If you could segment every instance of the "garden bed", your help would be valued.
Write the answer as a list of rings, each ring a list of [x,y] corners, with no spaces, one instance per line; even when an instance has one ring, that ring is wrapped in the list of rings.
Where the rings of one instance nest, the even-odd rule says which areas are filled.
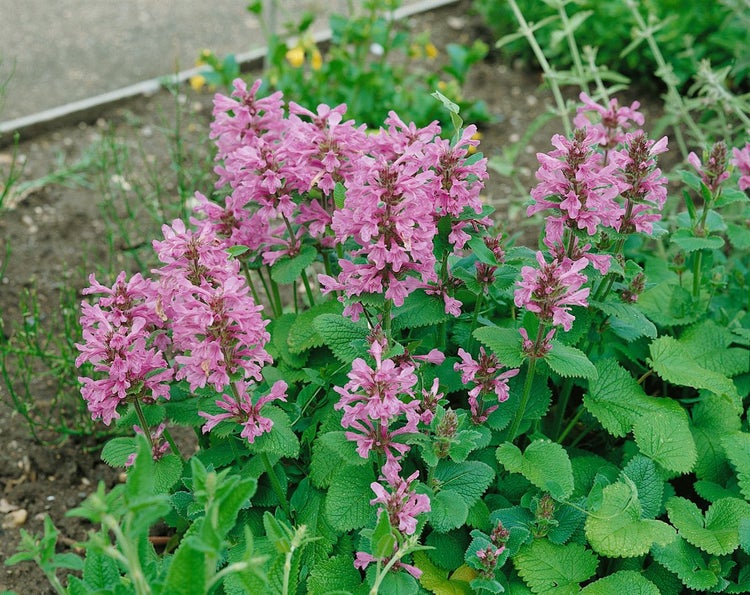
[[[205,186],[211,181],[206,138],[211,111],[211,95],[182,88],[175,92],[163,91],[116,108],[97,121],[61,129],[20,144],[17,152],[26,163],[20,186],[0,213],[0,238],[10,246],[0,281],[0,331],[8,338],[31,328],[55,329],[61,326],[60,315],[77,316],[76,312],[61,312],[60,304],[71,305],[66,287],[83,288],[88,273],[112,258],[107,243],[112,237],[102,216],[102,208],[112,209],[109,226],[121,218],[126,221],[129,245],[115,245],[115,256],[124,268],[133,268],[133,256],[158,233],[159,226],[135,196],[140,188],[146,197],[157,180],[167,195],[185,191],[185,182],[172,168],[176,158],[189,171],[205,170],[206,176],[193,178]],[[24,420],[10,405],[5,389],[0,387],[0,430],[3,448],[0,452],[0,515],[5,524],[0,533],[0,561],[14,554],[19,538],[19,526],[34,534],[42,531],[44,515],[49,514],[61,532],[61,547],[72,549],[91,527],[86,521],[64,517],[103,481],[109,486],[120,480],[119,474],[100,461],[96,442],[87,437],[61,439],[53,434],[44,434],[42,444],[33,439]],[[484,100],[496,121],[482,127],[482,152],[491,158],[521,138],[550,102],[548,91],[540,89],[540,76],[518,65],[503,63],[493,53],[473,69],[464,92],[467,98]],[[468,1],[412,18],[416,30],[429,30],[437,48],[454,41],[470,43],[479,36],[491,42],[478,17],[470,15]],[[508,181],[492,173],[483,196],[495,207],[508,235],[519,234],[519,241],[528,240],[524,203],[526,198]],[[0,590],[11,589],[24,594],[51,592],[39,570],[31,563],[0,569]],[[518,162],[521,184],[530,189],[536,164],[535,153],[549,149],[549,138],[558,128],[554,121],[540,128],[523,148]],[[46,375],[33,377],[34,406],[44,410],[55,399],[59,378]],[[129,224],[122,210],[131,201],[140,210]],[[656,103],[642,106],[648,121],[653,121],[658,108]],[[7,166],[11,159],[11,148],[0,151],[0,164]],[[19,305],[35,295],[37,311]],[[182,155],[169,155],[175,146],[181,146]],[[181,142],[175,145],[174,135],[180,134]]]

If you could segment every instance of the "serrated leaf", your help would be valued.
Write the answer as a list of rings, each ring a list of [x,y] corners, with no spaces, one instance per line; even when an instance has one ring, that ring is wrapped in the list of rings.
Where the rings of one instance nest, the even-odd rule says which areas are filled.
[[[652,549],[652,554],[657,562],[678,576],[687,588],[699,591],[705,591],[711,589],[719,583],[719,576],[710,570],[701,552],[682,538],[679,537],[667,545],[655,545]]]
[[[313,445],[313,452],[310,465],[310,479],[316,487],[327,488],[336,472],[343,466],[356,466],[365,464],[368,459],[361,458],[356,450],[356,444],[346,438],[344,431],[339,432],[328,432],[319,434]]]
[[[677,529],[679,534],[691,544],[712,555],[724,555],[732,553],[739,545],[739,524],[742,519],[750,517],[750,504],[737,498],[723,498],[710,505],[704,516],[696,504],[686,498],[674,497],[668,500],[666,506],[670,521]]]
[[[671,411],[653,411],[635,421],[633,428],[633,434],[640,451],[666,469],[679,473],[687,473],[691,471],[697,459],[696,447],[690,430],[686,413],[679,405],[675,404]]]
[[[405,300],[403,305],[394,310],[393,329],[398,330],[436,325],[452,317],[445,312],[445,305],[443,301],[434,296],[427,295],[423,290],[418,290],[412,292]]]
[[[354,567],[350,556],[338,555],[326,560],[321,560],[312,567],[307,582],[307,592],[311,595],[325,595],[335,592],[354,592],[361,583],[359,571]]]
[[[436,595],[470,595],[472,591],[469,585],[469,582],[457,577],[448,578],[448,571],[441,569],[431,562],[424,551],[418,551],[413,554],[414,563],[422,572],[419,581],[422,587],[427,590]]]
[[[641,575],[641,573],[636,571],[620,571],[598,580],[586,586],[579,592],[583,595],[610,595],[614,593],[618,593],[630,595],[661,595],[659,590],[656,585]]]
[[[297,316],[295,321],[289,331],[287,341],[290,352],[295,353],[300,353],[306,350],[322,346],[324,343],[323,337],[318,333],[313,324],[314,319],[323,314],[331,314],[340,315],[343,310],[343,305],[336,300],[330,300],[316,305]]]
[[[459,463],[447,460],[441,460],[435,469],[433,477],[441,491],[451,491],[452,497],[461,499],[465,504],[468,510],[483,494],[494,478],[495,474],[491,466],[479,461],[466,461]]]
[[[179,593],[205,592],[206,574],[205,553],[194,547],[194,537],[201,531],[204,519],[200,518],[193,524],[182,539],[170,563],[164,587],[165,592]]]
[[[86,584],[87,592],[101,590],[112,590],[120,581],[120,573],[117,562],[112,558],[101,553],[92,548],[87,551],[83,567],[83,579]]]
[[[477,329],[472,333],[476,339],[490,349],[498,358],[502,364],[510,368],[515,368],[520,366],[526,358],[522,351],[522,339],[517,329],[504,328],[498,327],[482,327]]]
[[[136,452],[136,441],[134,437],[116,437],[108,441],[102,450],[101,457],[104,462],[113,467],[123,467],[130,456]]]
[[[340,209],[344,208],[346,195],[346,188],[341,182],[337,182],[334,187],[333,195],[335,204],[337,209]]]
[[[465,524],[468,514],[469,509],[464,500],[451,490],[444,490],[439,492],[430,498],[430,505],[429,520],[432,527],[439,532],[444,533],[461,526]]]
[[[738,432],[721,437],[721,443],[729,460],[735,469],[737,474],[737,479],[740,490],[745,499],[750,500],[750,434]]]
[[[586,514],[584,509],[585,503],[585,499],[581,499],[577,502],[573,502],[570,504],[556,504],[554,512],[554,520],[557,524],[552,526],[547,534],[549,541],[556,544],[565,544],[581,526],[585,520]]]
[[[729,223],[727,226],[727,237],[734,248],[738,250],[747,250],[750,246],[750,230],[745,226]]]
[[[271,266],[271,277],[276,283],[283,284],[290,284],[300,277],[304,270],[316,260],[317,256],[317,250],[311,245],[304,245],[298,254],[291,258],[287,256],[281,258]]]
[[[366,351],[364,345],[369,333],[368,327],[363,323],[354,322],[347,318],[332,314],[322,314],[314,319],[313,326],[323,339],[325,344],[331,349],[337,359],[344,363],[351,363],[358,357],[364,356]]]
[[[699,250],[716,250],[721,249],[724,245],[723,237],[717,236],[699,237],[694,235],[691,230],[683,229],[679,229],[672,234],[671,238],[671,242],[675,244],[683,251],[687,254]]]
[[[306,358],[301,355],[302,352],[292,352],[289,347],[289,342],[291,330],[297,321],[297,316],[293,313],[287,313],[273,320],[270,326],[271,340],[271,344],[278,355],[286,364],[293,368],[300,368],[306,363]]]
[[[705,320],[685,330],[679,338],[680,344],[684,346],[690,356],[704,367],[716,373],[730,377],[750,371],[750,355],[746,348],[730,348],[735,339],[733,333],[725,326],[720,326],[711,320]]]
[[[644,456],[635,455],[622,470],[622,475],[627,476],[633,483],[637,490],[638,497],[642,507],[642,517],[650,519],[655,518],[661,512],[664,489],[664,481],[660,476],[653,460]]]
[[[554,372],[566,378],[574,377],[579,378],[586,378],[592,380],[597,377],[597,371],[594,365],[582,351],[574,347],[569,346],[553,339],[552,344],[552,349],[545,355],[544,360]]]
[[[154,463],[154,482],[158,493],[168,493],[169,491],[182,476],[183,464],[179,456],[172,453],[168,453]]]
[[[558,500],[565,500],[572,494],[574,486],[572,467],[567,453],[561,445],[545,439],[538,439],[531,443],[523,453],[513,444],[507,442],[497,448],[497,460],[509,471],[513,473],[520,473],[534,485],[541,489],[549,492],[552,497]]]
[[[455,570],[464,563],[464,554],[470,542],[464,528],[459,529],[445,533],[440,533],[436,531],[431,531],[424,541],[424,544],[434,549],[426,550],[427,555],[432,563],[444,570],[449,571]]]
[[[631,304],[612,302],[597,302],[591,301],[590,306],[597,308],[605,314],[615,319],[627,328],[632,330],[632,340],[639,337],[645,336],[654,339],[657,337],[657,330],[654,324],[637,308]]]
[[[646,361],[660,377],[668,382],[682,386],[687,386],[697,389],[705,389],[720,395],[726,395],[739,400],[736,388],[730,379],[723,375],[712,371],[702,366],[699,362],[692,358],[689,351],[676,338],[665,336],[657,339],[650,344],[649,348],[651,357]]]
[[[691,428],[697,448],[698,458],[695,467],[696,476],[700,479],[721,483],[725,481],[731,472],[721,438],[739,430],[741,426],[740,415],[734,403],[727,398],[712,394],[707,394],[699,403],[695,404],[691,410],[692,423]]]
[[[566,545],[560,545],[554,544],[544,539],[535,539],[528,545],[522,547],[513,559],[514,565],[518,573],[534,593],[574,594],[580,591],[579,583],[589,579],[595,574],[598,563],[597,557],[582,545],[573,543]]]
[[[602,504],[596,512],[590,512],[585,524],[585,532],[591,546],[596,552],[609,557],[635,557],[647,553],[653,544],[668,544],[675,538],[676,534],[672,527],[661,521],[642,518],[642,511],[634,485],[618,482],[604,487],[602,494]]]
[[[658,325],[663,326],[673,326],[689,324],[695,321],[701,314],[703,310],[700,300],[694,299],[690,291],[670,279],[645,290],[638,299],[638,307],[648,318]]]
[[[261,411],[261,415],[269,419],[273,422],[273,426],[270,432],[266,432],[255,438],[254,442],[247,445],[248,450],[253,453],[262,453],[271,454],[280,457],[288,457],[292,458],[297,456],[299,452],[299,440],[291,427],[291,423],[287,414],[281,409],[273,405],[266,404]]]
[[[362,528],[374,519],[377,508],[369,505],[374,496],[371,485],[376,479],[370,466],[348,466],[340,469],[333,479],[331,486],[328,490],[325,503],[325,515],[331,526],[340,531],[348,531]]]

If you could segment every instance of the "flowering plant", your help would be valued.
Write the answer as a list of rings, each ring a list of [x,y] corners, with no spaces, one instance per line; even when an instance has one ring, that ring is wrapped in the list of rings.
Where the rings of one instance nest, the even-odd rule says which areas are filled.
[[[731,183],[730,165],[739,169],[741,189],[750,175],[747,147],[732,153],[718,143],[703,160],[690,156],[695,172],[684,171],[686,209],[670,236],[660,222],[668,187],[657,161],[668,139],[648,139],[637,106],[601,105],[584,95],[572,137],[555,136],[540,164],[527,212],[546,215],[539,250],[512,245],[495,226],[481,197],[486,163],[453,104],[442,97],[458,127],[450,142],[435,123],[420,128],[391,113],[376,133],[345,119],[345,106],[306,108],[237,80],[231,97],[216,95],[211,134],[216,144],[219,202],[198,195],[194,218],[167,226],[154,248],[161,264],[149,277],[120,275],[111,287],[92,278],[88,292],[99,298],[83,305],[82,392],[93,417],[125,427],[137,426],[136,436],[115,438],[104,447],[103,459],[128,469],[128,482],[108,495],[102,489],[76,511],[109,530],[91,536],[83,579],[69,579],[74,592],[131,587],[137,592],[498,593],[507,590],[659,593],[690,589],[739,592],[749,587],[750,437],[743,414],[750,385],[746,231],[734,216],[747,216],[747,196]],[[148,529],[161,518],[172,535],[166,552],[158,555],[148,541]],[[196,429],[199,449],[190,457],[170,433],[178,424]],[[705,512],[688,498],[695,492],[709,505]],[[731,207],[726,222],[715,208]],[[724,251],[725,236],[739,253]]]

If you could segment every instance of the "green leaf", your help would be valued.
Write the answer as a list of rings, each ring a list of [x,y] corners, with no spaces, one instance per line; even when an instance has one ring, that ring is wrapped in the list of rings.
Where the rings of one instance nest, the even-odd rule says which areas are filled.
[[[405,299],[404,304],[394,311],[393,326],[394,330],[398,330],[436,325],[452,317],[445,312],[445,305],[443,301],[433,296],[427,295],[423,290],[418,290],[413,292]]]
[[[592,380],[597,377],[597,371],[594,365],[581,350],[564,344],[553,339],[551,351],[546,354],[544,359],[553,371],[566,378],[572,377],[585,378]]]
[[[526,357],[522,351],[522,339],[517,329],[494,327],[486,327],[477,328],[472,335],[480,342],[490,349],[498,358],[502,364],[510,368],[514,368],[518,367],[522,364]]]
[[[306,363],[306,357],[299,354],[302,352],[294,352],[290,350],[289,343],[291,330],[297,321],[297,316],[293,313],[287,313],[273,320],[270,326],[271,340],[271,344],[277,353],[286,364],[293,368],[300,368]]]
[[[299,440],[291,427],[291,423],[287,414],[281,409],[273,405],[266,404],[261,411],[261,415],[271,420],[273,424],[272,430],[257,437],[253,443],[247,445],[248,450],[253,453],[265,453],[275,455],[279,457],[286,457],[295,458],[299,453]]]
[[[658,325],[665,326],[672,326],[688,324],[693,322],[702,314],[703,310],[700,300],[694,299],[689,290],[679,285],[676,280],[667,280],[645,290],[638,299],[638,307],[647,317]]]
[[[668,499],[666,506],[670,521],[677,528],[679,535],[693,545],[712,555],[724,555],[732,553],[739,545],[739,524],[742,519],[750,517],[750,504],[737,498],[723,498],[710,505],[704,517],[698,506],[688,499],[677,497]]]
[[[377,558],[381,558],[390,557],[393,553],[397,544],[396,536],[390,522],[388,513],[384,510],[381,510],[378,516],[378,520],[372,533],[370,538],[372,555]]]
[[[729,223],[727,226],[727,237],[734,248],[738,250],[747,250],[750,246],[750,230],[745,226]]]
[[[312,595],[324,595],[336,592],[354,592],[361,583],[359,572],[352,563],[351,557],[347,555],[339,555],[316,563],[311,569],[307,582],[307,594]]]
[[[418,551],[413,554],[414,563],[422,572],[419,582],[423,588],[433,593],[443,595],[469,595],[473,592],[470,587],[468,581],[461,580],[458,578],[448,578],[448,571],[442,569],[432,563],[424,551]]]
[[[120,581],[120,573],[117,562],[111,557],[97,551],[93,547],[87,551],[83,569],[83,579],[86,584],[88,591],[95,590],[112,590]]]
[[[339,315],[329,314],[323,314],[314,319],[313,326],[323,339],[325,344],[331,349],[337,359],[344,363],[350,364],[358,357],[364,356],[366,351],[364,347],[369,330],[366,324],[354,322],[349,319]]]
[[[479,461],[466,461],[459,463],[447,460],[441,460],[434,471],[433,479],[441,491],[451,491],[452,497],[461,499],[466,505],[467,510],[481,497],[494,478],[494,470],[488,465]]]
[[[164,587],[164,593],[197,593],[206,591],[206,574],[205,553],[195,547],[196,542],[195,538],[202,529],[204,519],[200,518],[194,523],[183,537],[170,563]]]
[[[656,373],[662,378],[668,382],[682,386],[687,386],[697,389],[705,389],[720,395],[727,395],[739,401],[739,397],[736,388],[730,379],[723,375],[712,371],[702,366],[699,362],[692,358],[688,349],[674,338],[669,336],[665,336],[657,339],[651,343],[649,348],[651,356],[647,361]]]
[[[727,398],[712,394],[706,394],[702,400],[693,406],[691,411],[692,421],[691,429],[696,445],[698,457],[695,467],[696,476],[700,479],[714,482],[723,483],[731,473],[722,440],[725,436],[739,430],[741,426],[740,413],[736,408],[735,404]]]
[[[306,268],[316,260],[317,256],[317,251],[314,246],[308,245],[304,245],[297,255],[291,258],[287,256],[281,258],[271,266],[271,277],[276,283],[283,284],[291,284],[301,276]]]
[[[313,348],[322,346],[324,343],[323,337],[318,333],[313,324],[314,319],[323,314],[332,314],[340,316],[344,306],[336,300],[330,300],[325,302],[318,304],[298,315],[294,323],[290,329],[287,339],[288,346],[291,353],[299,353]]]
[[[654,324],[637,308],[631,304],[612,302],[600,302],[590,301],[590,306],[597,308],[605,314],[615,319],[623,326],[633,332],[630,334],[631,340],[644,336],[654,339],[657,337],[657,330]]]
[[[104,462],[113,467],[124,467],[126,462],[130,456],[136,452],[136,441],[134,437],[116,437],[108,441],[102,450],[101,457]]]
[[[736,432],[732,434],[721,437],[721,443],[729,460],[737,472],[737,479],[741,493],[750,502],[750,434],[740,432]]]
[[[721,249],[724,245],[723,237],[717,236],[699,237],[694,235],[693,231],[686,229],[679,229],[671,235],[671,242],[677,245],[683,251],[687,254],[699,250],[716,250]]]
[[[736,338],[726,326],[720,326],[711,320],[705,320],[689,328],[680,336],[679,340],[693,360],[698,361],[704,367],[716,373],[730,377],[750,371],[750,357],[747,348],[731,348],[730,346]]]
[[[430,523],[435,530],[439,532],[444,533],[461,526],[465,524],[468,516],[469,508],[463,499],[451,490],[445,490],[439,492],[430,498],[430,506],[429,519]]]
[[[627,476],[635,485],[642,510],[642,517],[649,519],[653,519],[661,513],[664,490],[664,481],[660,476],[653,460],[641,455],[635,455],[622,470],[622,475]]]
[[[675,537],[675,532],[672,527],[661,521],[642,518],[642,511],[635,487],[632,483],[618,482],[604,487],[602,494],[602,504],[598,510],[590,513],[585,525],[585,532],[590,544],[597,553],[610,557],[635,557],[647,553],[654,543],[663,545],[671,542]]]
[[[348,531],[361,528],[368,524],[374,517],[377,508],[370,505],[373,495],[371,483],[375,482],[375,476],[370,466],[348,466],[339,469],[333,478],[331,486],[327,491],[325,506],[325,514],[332,527],[340,531]]]
[[[335,204],[337,209],[342,209],[345,204],[345,200],[346,190],[344,186],[341,182],[337,182],[334,187],[333,195]]]
[[[687,588],[700,591],[705,591],[711,589],[717,585],[720,579],[714,571],[710,569],[701,552],[682,538],[678,538],[668,544],[662,545],[655,545],[652,549],[652,554],[657,562],[678,576]]]
[[[589,584],[579,592],[583,595],[610,595],[614,593],[618,593],[630,595],[660,595],[660,592],[656,585],[641,575],[641,573],[636,571],[620,571]]]
[[[689,428],[687,414],[677,403],[665,400],[664,405],[671,406],[672,411],[654,411],[636,420],[633,429],[633,434],[640,451],[666,469],[679,473],[687,473],[691,471],[697,459],[697,453],[694,441]]]
[[[572,494],[574,486],[572,467],[567,453],[561,445],[545,439],[538,439],[531,443],[523,453],[515,446],[507,442],[497,448],[497,459],[509,472],[521,474],[534,485],[541,489],[549,492],[551,496],[557,500],[565,500]]]
[[[594,553],[579,544],[556,545],[544,539],[536,539],[530,544],[522,547],[513,559],[514,565],[518,573],[534,593],[576,594],[580,592],[579,584],[594,576],[598,564],[598,560]]]
[[[327,488],[330,484],[332,478],[339,469],[344,466],[354,466],[363,465],[369,460],[360,457],[356,450],[356,444],[346,438],[344,431],[338,432],[328,432],[319,434],[313,445],[313,451],[310,466],[310,479],[316,487]]]
[[[180,457],[170,452],[154,463],[154,482],[158,493],[167,493],[175,484],[181,478],[183,469],[183,464]]]

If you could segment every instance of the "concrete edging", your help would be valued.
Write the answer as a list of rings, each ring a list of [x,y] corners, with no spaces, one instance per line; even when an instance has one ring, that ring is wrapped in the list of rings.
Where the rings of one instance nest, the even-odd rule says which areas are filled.
[[[154,78],[82,100],[75,101],[30,115],[0,123],[0,147],[11,143],[15,134],[19,134],[22,140],[27,140],[33,137],[66,125],[86,121],[91,122],[113,107],[138,97],[153,94],[161,90],[167,84],[182,84],[202,71],[205,67],[196,67],[171,75]],[[460,0],[422,0],[414,4],[398,9],[394,14],[394,19],[401,19],[456,3]],[[242,72],[260,68],[266,54],[266,47],[235,54]],[[331,30],[325,30],[313,36],[317,43],[329,41],[331,37]]]

